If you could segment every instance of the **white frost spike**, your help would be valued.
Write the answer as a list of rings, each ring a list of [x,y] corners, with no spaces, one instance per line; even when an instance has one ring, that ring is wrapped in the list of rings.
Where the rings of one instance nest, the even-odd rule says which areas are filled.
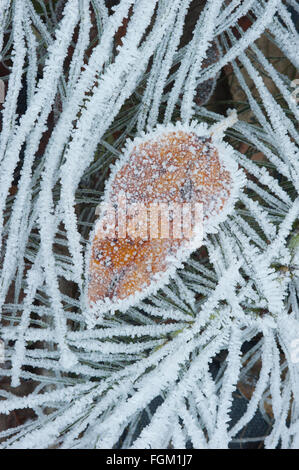
[[[238,120],[237,114],[236,110],[229,110],[228,113],[228,117],[213,125],[210,129],[210,135],[213,136],[218,139],[223,137],[224,133],[227,129],[235,124]]]
[[[87,275],[88,281],[85,294],[89,318],[96,317],[101,313],[118,310],[123,311],[163,287],[194,251],[202,245],[203,236],[217,230],[218,226],[232,209],[244,180],[243,173],[239,171],[233,155],[233,149],[222,141],[223,132],[237,120],[236,111],[232,111],[227,118],[208,129],[206,125],[193,122],[189,125],[179,123],[165,127],[161,126],[127,144],[124,153],[112,170],[110,178],[106,186],[102,210],[95,209],[99,217],[91,236],[91,243],[87,255]],[[186,225],[192,217],[192,231],[186,235]],[[173,203],[179,212],[179,236],[174,222],[178,214]],[[194,212],[196,204],[200,205],[200,215]],[[167,214],[167,220],[162,216],[163,212]],[[158,219],[154,219],[154,209]]]

